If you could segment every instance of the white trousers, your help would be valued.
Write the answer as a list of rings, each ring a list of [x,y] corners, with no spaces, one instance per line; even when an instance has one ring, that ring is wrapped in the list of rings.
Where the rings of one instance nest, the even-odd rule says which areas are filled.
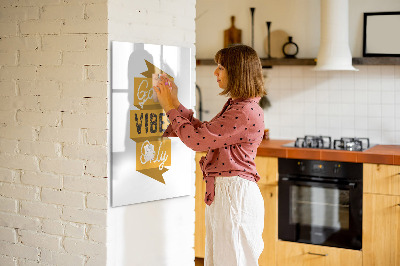
[[[259,188],[256,183],[237,176],[231,177],[215,177],[215,196],[214,200],[210,206],[206,205],[205,216],[206,234],[205,255],[204,266],[258,266],[258,259],[264,248],[264,243],[262,238],[262,234],[264,226],[264,201]]]

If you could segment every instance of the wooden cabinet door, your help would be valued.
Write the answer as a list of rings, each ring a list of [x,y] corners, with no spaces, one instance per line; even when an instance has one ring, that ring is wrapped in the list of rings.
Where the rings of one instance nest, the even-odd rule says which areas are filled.
[[[278,158],[268,157],[258,156],[255,158],[255,162],[258,173],[261,177],[259,181],[258,180],[258,184],[267,185],[277,185],[278,183]]]
[[[205,156],[206,153],[196,153],[195,159],[196,163],[196,177],[195,184],[196,188],[195,197],[195,257],[204,258],[205,254],[205,207],[204,198],[206,189],[205,184],[203,180],[203,174],[198,164],[202,156]]]
[[[400,266],[400,196],[396,196],[372,194],[364,194],[363,199],[363,266],[379,266],[383,265],[394,266]]]
[[[314,245],[283,241],[278,241],[277,248],[277,266],[362,266],[362,252],[355,250],[337,248]]]
[[[264,228],[263,233],[264,249],[259,259],[259,266],[267,266],[276,265],[276,254],[277,232],[277,215],[278,193],[278,187],[276,186],[259,185],[260,190],[262,194],[264,201],[265,214],[264,217]]]
[[[363,164],[363,189],[364,193],[372,193],[392,195],[400,195],[400,166],[393,165],[373,164]]]

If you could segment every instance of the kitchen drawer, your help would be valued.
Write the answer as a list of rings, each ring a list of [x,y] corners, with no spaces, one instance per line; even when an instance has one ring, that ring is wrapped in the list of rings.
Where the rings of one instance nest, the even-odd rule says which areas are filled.
[[[344,249],[338,248],[306,244],[283,241],[278,241],[277,256],[277,266],[326,266],[362,266],[362,252],[357,250]]]
[[[400,166],[395,165],[373,164],[363,164],[363,193],[371,193],[391,195],[400,195]]]

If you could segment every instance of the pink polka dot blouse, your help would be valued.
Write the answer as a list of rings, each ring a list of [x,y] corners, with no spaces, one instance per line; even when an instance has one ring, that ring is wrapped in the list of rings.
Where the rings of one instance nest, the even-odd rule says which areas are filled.
[[[170,123],[162,137],[179,137],[185,145],[195,151],[207,151],[206,156],[201,158],[199,163],[203,174],[203,179],[206,183],[205,203],[210,206],[213,201],[215,194],[214,187],[215,177],[220,176],[238,176],[257,183],[260,178],[255,165],[254,160],[256,156],[257,149],[262,141],[265,127],[263,110],[258,104],[260,97],[244,99],[235,99],[229,98],[221,111],[213,119],[208,122],[203,122],[193,117],[193,111],[185,108],[182,104],[176,109],[172,109],[166,113]]]

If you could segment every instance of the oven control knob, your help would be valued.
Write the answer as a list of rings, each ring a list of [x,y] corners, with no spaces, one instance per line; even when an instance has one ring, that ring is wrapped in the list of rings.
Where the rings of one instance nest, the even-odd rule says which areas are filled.
[[[299,170],[303,172],[305,169],[305,165],[302,163],[304,162],[298,161],[298,163],[297,163],[299,167]]]
[[[334,174],[338,174],[340,171],[340,165],[335,165],[334,170],[333,169]]]

